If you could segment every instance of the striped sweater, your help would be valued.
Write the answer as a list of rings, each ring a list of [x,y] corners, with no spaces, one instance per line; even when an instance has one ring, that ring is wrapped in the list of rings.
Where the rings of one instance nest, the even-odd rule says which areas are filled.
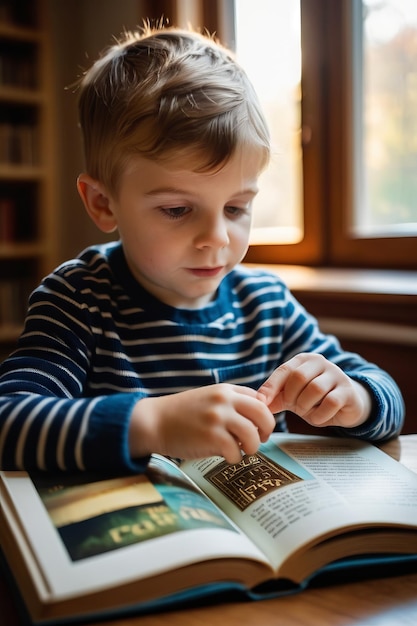
[[[278,365],[300,352],[319,352],[335,363],[350,376],[368,387],[373,397],[373,413],[364,426],[346,431],[351,435],[372,440],[383,440],[397,434],[402,426],[404,409],[400,391],[388,374],[355,354],[343,351],[335,337],[321,333],[317,323],[294,298],[285,285],[274,275],[263,271],[237,267],[221,282],[215,302],[200,310],[180,310],[163,304],[142,288],[130,273],[119,242],[88,248],[75,259],[65,263],[44,279],[31,296],[25,327],[16,349],[0,367],[0,468],[5,469],[142,469],[148,459],[130,459],[128,452],[128,426],[133,405],[142,397],[169,394],[213,383],[229,382],[258,388]],[[277,429],[285,430],[285,416],[278,416]]]

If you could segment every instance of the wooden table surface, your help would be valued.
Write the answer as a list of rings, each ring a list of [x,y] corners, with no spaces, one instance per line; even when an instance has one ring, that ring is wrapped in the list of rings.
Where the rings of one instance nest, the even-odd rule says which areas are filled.
[[[223,603],[138,617],[132,617],[103,622],[96,622],[97,626],[212,626],[218,624],[231,626],[417,626],[417,573],[392,577],[353,582],[307,590],[297,594],[280,598],[255,602],[241,602]],[[405,435],[383,447],[389,454],[417,473],[417,435]],[[0,576],[0,626],[21,626],[6,581]]]

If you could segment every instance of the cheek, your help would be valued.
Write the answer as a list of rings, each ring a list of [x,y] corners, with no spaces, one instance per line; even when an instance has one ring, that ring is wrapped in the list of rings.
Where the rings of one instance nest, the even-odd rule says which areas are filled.
[[[183,248],[178,248],[170,238],[163,239],[149,234],[138,246],[136,255],[139,260],[151,270],[166,270],[172,268],[180,257],[183,251]]]
[[[250,223],[248,224],[244,223],[244,224],[235,225],[231,232],[231,237],[236,246],[245,246],[248,244],[250,233]]]
[[[157,252],[158,248],[157,239],[149,235],[145,236],[142,228],[125,225],[120,224],[119,233],[126,255],[137,264],[153,265],[153,258],[157,258]]]

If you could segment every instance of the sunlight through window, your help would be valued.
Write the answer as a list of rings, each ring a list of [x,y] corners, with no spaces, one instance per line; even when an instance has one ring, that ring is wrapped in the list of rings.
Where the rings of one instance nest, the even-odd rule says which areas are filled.
[[[257,0],[255,11],[253,0],[237,0],[235,4],[236,20],[236,51],[238,59],[249,75],[260,98],[271,131],[273,146],[273,155],[271,164],[260,180],[260,192],[255,202],[252,235],[252,243],[296,243],[303,238],[302,201],[302,160],[300,136],[301,128],[301,51],[300,0]]]

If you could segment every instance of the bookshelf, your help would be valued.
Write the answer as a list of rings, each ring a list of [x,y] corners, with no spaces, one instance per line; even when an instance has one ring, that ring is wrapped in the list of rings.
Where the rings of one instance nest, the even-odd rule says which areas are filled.
[[[56,219],[53,209],[53,101],[51,87],[50,55],[48,51],[48,33],[44,0],[0,0],[0,357],[5,356],[21,331],[29,293],[55,264]]]

